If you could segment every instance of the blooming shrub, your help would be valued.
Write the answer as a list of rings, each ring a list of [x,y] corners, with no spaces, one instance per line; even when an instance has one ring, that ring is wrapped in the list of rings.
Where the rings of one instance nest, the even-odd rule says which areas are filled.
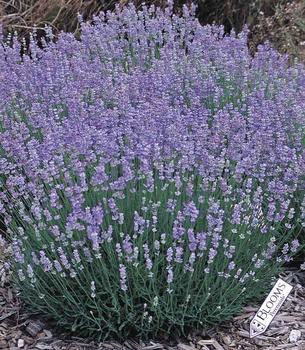
[[[266,45],[260,47],[254,59],[247,51],[247,30],[238,35],[224,36],[222,28],[215,26],[202,27],[186,7],[182,17],[173,15],[169,6],[165,11],[144,7],[140,12],[131,6],[112,13],[103,13],[91,24],[83,22],[81,40],[77,41],[72,35],[63,33],[55,44],[50,33],[43,49],[38,48],[33,37],[30,52],[20,57],[20,44],[13,38],[13,47],[3,42],[1,53],[0,149],[1,181],[0,209],[13,240],[15,281],[21,297],[32,311],[52,318],[62,327],[101,338],[158,335],[173,330],[185,332],[191,327],[217,323],[230,317],[246,303],[260,297],[270,286],[270,281],[299,248],[298,240],[290,238],[301,227],[305,204],[302,200],[304,165],[305,72],[303,66],[288,67],[287,60]]]

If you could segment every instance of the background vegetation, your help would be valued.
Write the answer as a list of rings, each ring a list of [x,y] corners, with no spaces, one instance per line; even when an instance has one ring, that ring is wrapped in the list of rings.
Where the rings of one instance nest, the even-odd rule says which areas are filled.
[[[253,52],[257,45],[266,40],[270,40],[276,48],[282,52],[286,52],[302,59],[305,59],[305,0],[299,0],[289,1],[285,0],[193,0],[198,5],[197,14],[203,24],[215,22],[224,25],[227,32],[233,28],[239,32],[246,23],[250,27],[249,46]],[[116,4],[125,5],[129,0],[4,0],[0,4],[0,20],[6,32],[16,30],[22,35],[26,35],[36,26],[43,29],[45,25],[51,25],[56,32],[63,31],[78,32],[77,14],[81,12],[86,20],[103,10],[112,10]],[[183,4],[192,2],[188,0],[175,0],[174,4],[177,12]],[[159,6],[165,6],[167,0],[147,0],[146,3],[153,3]],[[141,7],[141,0],[133,0],[134,5]]]

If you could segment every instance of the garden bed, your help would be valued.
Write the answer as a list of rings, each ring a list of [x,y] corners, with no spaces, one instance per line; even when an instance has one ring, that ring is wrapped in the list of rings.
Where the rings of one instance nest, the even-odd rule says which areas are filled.
[[[185,7],[179,16],[170,2],[167,8],[127,6],[95,17],[93,22],[85,22],[79,16],[80,37],[64,32],[55,41],[52,28],[46,28],[44,41],[39,45],[36,31],[32,34],[29,46],[14,36],[1,45],[2,88],[0,92],[0,215],[13,251],[2,241],[2,317],[3,347],[50,349],[69,347],[146,349],[229,349],[301,347],[304,305],[302,297],[304,290],[302,272],[286,268],[302,250],[305,212],[304,190],[305,147],[305,70],[302,64],[291,65],[289,58],[280,54],[268,44],[261,45],[254,56],[249,52],[247,28],[239,34],[226,34],[223,27],[201,25],[195,16],[195,7]],[[285,307],[264,336],[248,340],[250,320],[280,273],[295,287]],[[58,334],[57,328],[73,335]],[[10,266],[5,260],[11,253]],[[40,316],[49,321],[41,324]]]
[[[273,321],[266,333],[253,339],[249,339],[249,326],[251,320],[258,309],[259,305],[245,307],[241,313],[235,316],[232,321],[221,327],[214,327],[192,335],[187,339],[173,339],[156,342],[140,343],[134,340],[127,341],[120,343],[113,341],[98,343],[75,336],[59,333],[57,329],[48,323],[36,317],[32,317],[22,309],[22,305],[10,283],[10,271],[4,264],[4,259],[0,257],[0,349],[6,350],[11,349],[64,350],[193,350],[231,350],[235,349],[248,350],[256,349],[283,350],[287,349],[298,350],[305,349],[305,271],[293,268],[288,270],[280,276],[293,285],[294,289]],[[296,330],[301,332],[301,338],[294,342],[289,339]]]

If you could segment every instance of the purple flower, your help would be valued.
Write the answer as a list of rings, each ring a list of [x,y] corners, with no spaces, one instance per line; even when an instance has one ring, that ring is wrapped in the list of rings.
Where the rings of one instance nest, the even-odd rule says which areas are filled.
[[[153,267],[153,263],[150,257],[150,252],[149,248],[147,244],[144,244],[143,246],[144,252],[144,256],[146,267],[148,271],[151,271]]]
[[[173,249],[174,248],[170,247],[167,249],[166,261],[169,263],[171,263],[173,259],[173,252],[174,254]]]
[[[128,235],[127,234],[124,240],[123,239],[123,244],[122,244],[124,252],[128,255],[131,255],[133,251],[133,247],[130,236]]]
[[[180,263],[184,262],[183,261],[183,247],[181,246],[177,246],[175,249],[175,262]]]
[[[231,270],[233,270],[235,267],[236,266],[234,261],[231,261],[228,265],[228,269]]]
[[[296,239],[292,241],[291,244],[291,248],[290,248],[292,253],[295,253],[298,249],[300,245],[299,241]]]
[[[46,255],[44,251],[40,251],[39,254],[40,252],[40,263],[44,271],[47,272],[51,271],[52,267],[52,263],[48,257]]]
[[[172,266],[168,266],[167,269],[167,283],[169,284],[173,283],[174,276],[173,271],[173,270]]]
[[[192,200],[191,202],[187,203],[184,208],[184,215],[189,216],[191,221],[193,224],[196,220],[199,214],[199,211],[196,207],[196,206]]]
[[[128,287],[127,289],[127,280],[126,267],[122,264],[120,264],[119,267],[120,278],[120,282],[121,290],[125,291],[123,292],[127,291]]]

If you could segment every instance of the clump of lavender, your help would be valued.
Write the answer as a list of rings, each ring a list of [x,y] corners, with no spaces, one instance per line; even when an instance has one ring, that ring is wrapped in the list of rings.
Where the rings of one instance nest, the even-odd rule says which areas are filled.
[[[12,38],[0,46],[0,163],[1,175],[0,212],[13,239],[15,282],[22,298],[31,311],[53,318],[62,327],[100,338],[137,336],[148,337],[173,330],[185,332],[190,328],[223,321],[270,288],[270,281],[299,248],[298,240],[290,238],[304,225],[304,203],[303,197],[304,163],[305,70],[302,65],[288,66],[287,59],[264,44],[253,58],[247,50],[247,33],[224,35],[222,27],[200,25],[193,15],[194,9],[185,8],[181,17],[174,15],[170,6],[165,10],[144,7],[140,12],[130,6],[113,12],[102,13],[91,23],[81,23],[82,34],[79,42],[71,34],[62,34],[55,44],[50,33],[42,49],[37,46],[34,35],[28,55],[20,56],[20,43]]]

